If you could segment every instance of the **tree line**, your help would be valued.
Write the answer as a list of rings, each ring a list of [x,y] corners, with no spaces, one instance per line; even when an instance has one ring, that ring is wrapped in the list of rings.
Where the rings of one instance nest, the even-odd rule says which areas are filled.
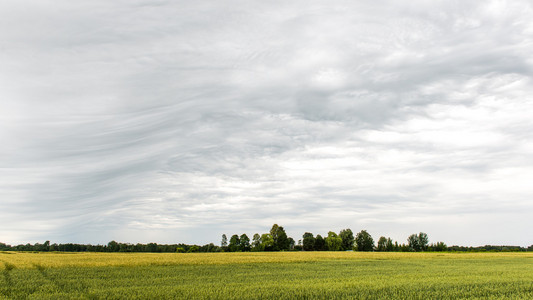
[[[142,244],[120,243],[113,240],[106,245],[76,244],[71,243],[61,244],[51,244],[49,240],[42,244],[38,243],[32,244],[22,244],[13,246],[0,242],[0,251],[34,251],[45,252],[49,251],[72,252],[167,252],[176,253],[211,252],[246,252],[251,251],[255,252],[266,251],[366,251],[399,252],[442,251],[467,251],[472,252],[495,251],[533,251],[533,245],[526,248],[518,246],[499,246],[489,245],[477,247],[452,246],[448,247],[444,242],[429,243],[428,235],[422,232],[409,235],[405,243],[400,244],[389,237],[381,236],[375,244],[373,237],[364,229],[354,235],[351,229],[343,229],[338,234],[332,231],[328,232],[327,236],[305,232],[302,237],[296,242],[292,237],[288,237],[283,227],[275,223],[268,233],[255,233],[251,240],[247,234],[234,234],[228,239],[226,234],[222,235],[220,246],[211,243],[203,245],[173,244],[160,244],[154,243]]]
[[[252,240],[245,234],[240,235],[236,234],[232,235],[229,240],[225,234],[222,235],[221,245],[222,251],[233,252],[260,251],[400,251],[404,252],[419,251],[447,251],[448,247],[442,242],[430,244],[427,234],[422,232],[410,235],[407,240],[407,244],[398,244],[398,242],[393,242],[391,238],[380,236],[376,245],[373,238],[365,229],[354,235],[351,229],[343,229],[338,234],[330,230],[325,238],[319,234],[315,235],[309,232],[304,233],[301,239],[296,244],[294,238],[288,237],[283,227],[274,223],[269,233],[259,234],[254,234]]]

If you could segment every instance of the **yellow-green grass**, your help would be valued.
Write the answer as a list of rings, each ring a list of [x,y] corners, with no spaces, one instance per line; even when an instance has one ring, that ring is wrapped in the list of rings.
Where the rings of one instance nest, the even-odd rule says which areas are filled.
[[[165,254],[139,253],[22,253],[0,252],[0,299],[244,299],[349,299],[456,299],[460,298],[497,299],[533,299],[533,253],[383,253],[335,252],[227,253]]]

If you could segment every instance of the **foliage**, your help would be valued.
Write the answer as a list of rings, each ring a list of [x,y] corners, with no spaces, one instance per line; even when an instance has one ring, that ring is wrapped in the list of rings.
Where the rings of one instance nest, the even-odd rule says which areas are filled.
[[[360,251],[372,251],[374,248],[374,242],[372,237],[366,230],[362,230],[356,235],[355,240],[357,246],[357,250]]]
[[[223,233],[221,243],[221,247],[227,247],[228,245],[227,237],[225,233],[224,235]]]
[[[251,247],[250,244],[250,240],[246,234],[242,234],[239,239],[239,250],[244,252],[249,251],[250,251]]]
[[[117,242],[113,240],[108,243],[107,248],[108,248],[110,252],[118,252],[120,250],[120,246]]]
[[[235,234],[231,236],[229,243],[228,248],[230,252],[235,252],[240,250],[240,239],[238,235],[236,234]]]
[[[396,242],[396,247],[392,240],[391,238],[387,238],[383,236],[382,235],[378,241],[378,244],[376,250],[379,251],[385,251],[389,252],[393,251],[397,251],[399,250]]]
[[[328,231],[328,236],[325,241],[326,242],[326,246],[329,251],[337,251],[341,250],[342,244],[342,239],[334,232],[330,231],[329,233]]]
[[[295,241],[292,237],[288,237],[289,250],[294,250],[295,246],[296,246],[296,242]]]
[[[261,235],[261,248],[265,251],[273,251],[274,249],[274,240],[271,234],[266,233]]]
[[[255,233],[253,237],[252,243],[251,246],[251,251],[257,252],[258,251],[263,251],[264,249],[263,247],[262,249],[261,236],[257,233]]]
[[[199,247],[195,245],[194,245],[190,247],[187,252],[190,253],[194,253],[199,252]]]
[[[391,238],[387,238],[386,247],[386,251],[394,251],[396,249]]]
[[[409,236],[407,240],[408,242],[409,247],[414,251],[423,251],[427,250],[429,240],[427,234],[422,232],[421,232],[417,235],[418,234],[413,234]]]
[[[254,234],[252,243],[246,234],[232,235],[229,246],[226,234],[223,234],[220,247],[211,243],[203,245],[171,244],[159,244],[155,243],[141,244],[121,243],[113,240],[106,245],[76,244],[71,243],[63,244],[51,244],[49,240],[43,243],[27,244],[12,246],[0,242],[0,251],[37,251],[46,252],[50,251],[71,252],[151,252],[155,253],[166,252],[178,252],[181,247],[185,252],[225,252],[252,251],[256,252],[263,251],[323,251],[328,250],[333,251],[354,249],[353,244],[357,243],[355,249],[362,251],[373,251],[374,243],[369,233],[363,230],[353,237],[353,232],[349,229],[342,229],[337,237],[341,239],[341,248],[337,247],[335,241],[329,236],[325,239],[320,235],[314,237],[312,233],[306,232],[303,236],[303,244],[299,241],[296,246],[294,239],[288,236],[282,226],[274,224],[269,233],[261,234]],[[474,247],[454,246],[448,247],[444,242],[430,243],[426,233],[421,232],[417,234],[413,234],[408,237],[407,244],[400,244],[382,236],[378,241],[376,251],[384,251],[408,252],[417,251],[460,251],[477,252],[490,251],[513,252],[533,250],[533,245],[527,248],[516,246],[503,245],[499,246],[489,245]],[[326,244],[328,238],[331,240]]]
[[[443,242],[439,242],[429,245],[428,250],[431,251],[447,251],[447,245]]]
[[[387,238],[383,236],[381,236],[378,241],[378,242],[377,246],[376,251],[388,251],[386,250],[387,246]]]
[[[324,251],[326,250],[326,246],[325,241],[321,235],[319,234],[318,234],[315,239],[315,250],[318,251]]]
[[[315,250],[315,238],[312,233],[306,232],[303,236],[303,250],[306,251],[311,251]]]
[[[271,229],[270,232],[274,242],[273,250],[276,251],[290,250],[290,242],[285,231],[283,227],[276,224],[274,224]]]
[[[418,244],[418,238],[417,234],[411,234],[407,239],[409,247],[414,251],[419,251],[417,250],[421,247]]]
[[[428,237],[426,233],[420,232],[418,236],[419,246],[421,251],[423,251],[427,250],[428,245],[429,241]]]
[[[354,237],[353,233],[351,229],[344,229],[340,231],[339,236],[342,240],[342,245],[341,249],[344,250],[351,250],[353,249],[355,240]]]

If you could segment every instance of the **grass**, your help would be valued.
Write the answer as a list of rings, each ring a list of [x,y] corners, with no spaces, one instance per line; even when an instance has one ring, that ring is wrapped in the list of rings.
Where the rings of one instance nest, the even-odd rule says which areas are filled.
[[[201,253],[197,254],[107,253],[30,253],[0,254],[0,299],[170,299],[174,298],[203,299],[391,299],[533,299],[533,253],[371,253],[349,252],[288,252],[284,253]]]

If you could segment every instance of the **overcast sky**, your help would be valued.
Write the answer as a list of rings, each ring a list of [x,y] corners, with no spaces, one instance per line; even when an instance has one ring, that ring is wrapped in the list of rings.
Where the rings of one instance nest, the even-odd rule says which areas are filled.
[[[531,1],[294,1],[36,0],[32,1],[2,0],[0,8],[0,243],[52,242],[103,243],[111,241],[136,242],[219,244],[221,235],[266,233],[274,223],[281,224],[296,241],[307,231],[320,235],[350,227],[355,233],[366,228],[376,241],[382,234],[404,244],[409,233],[427,232],[431,242],[465,245],[506,244],[533,245],[533,54],[533,9]]]

